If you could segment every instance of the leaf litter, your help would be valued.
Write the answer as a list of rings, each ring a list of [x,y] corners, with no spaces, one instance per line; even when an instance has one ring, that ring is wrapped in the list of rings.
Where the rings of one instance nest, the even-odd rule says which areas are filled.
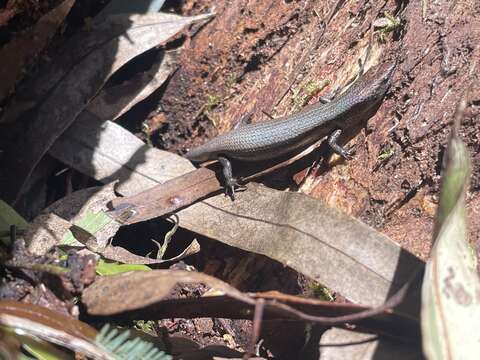
[[[114,15],[91,31],[70,40],[70,46],[85,49],[80,52],[82,57],[74,57],[78,51],[72,54],[67,52],[70,65],[66,73],[67,64],[61,62],[50,65],[54,72],[48,82],[49,88],[44,83],[36,94],[40,100],[29,128],[7,159],[13,159],[6,167],[11,176],[22,180],[10,183],[11,187],[3,190],[3,196],[15,204],[24,189],[25,183],[38,163],[57,139],[72,123],[100,90],[110,76],[121,67],[136,56],[154,47],[162,44],[194,21],[205,21],[210,18],[210,14],[191,17],[184,17],[171,14],[157,13],[142,15]],[[98,39],[107,36],[104,43],[99,43]],[[52,83],[52,79],[57,79],[57,83]]]
[[[346,318],[341,316],[330,323],[340,325],[348,319],[353,322],[368,319],[367,330],[378,332],[384,319],[375,324],[375,316],[382,316],[398,325],[403,324],[394,336],[419,338],[416,330],[418,319],[414,310],[406,309],[396,315],[391,309],[398,303],[384,303],[390,293],[406,283],[414,270],[423,268],[423,264],[393,242],[356,220],[315,203],[301,194],[288,194],[251,184],[246,192],[241,194],[234,205],[220,195],[202,201],[179,212],[180,226],[234,246],[269,256],[337,290],[351,300],[381,307],[374,310],[356,305],[345,306],[345,311],[366,311],[365,318]],[[108,315],[119,313],[125,315],[145,307],[150,318],[155,317],[155,305],[168,308],[168,314],[183,314],[180,299],[173,297],[174,307],[168,307],[172,289],[180,283],[205,283],[224,292],[227,297],[193,299],[188,306],[194,306],[199,315],[220,316],[239,304],[228,303],[233,299],[249,306],[246,317],[251,319],[251,313],[267,310],[265,314],[276,317],[280,313],[287,318],[313,322],[315,317],[307,311],[317,307],[325,311],[340,311],[333,304],[305,303],[299,298],[289,298],[284,294],[244,294],[217,279],[203,274],[165,270],[144,272],[132,272],[112,277],[100,278],[83,293],[83,300],[92,314]],[[138,209],[148,203],[150,192],[137,197],[146,183],[152,185],[167,181],[175,181],[176,177],[192,169],[179,158],[154,149],[148,149],[133,140],[127,133],[107,122],[102,124],[87,124],[82,131],[63,134],[50,150],[54,156],[65,159],[74,168],[107,183],[114,178],[120,178],[119,194],[132,196]],[[41,250],[45,252],[55,246],[63,245],[66,237],[81,239],[76,245],[82,245],[107,258],[105,250],[111,248],[108,241],[125,222],[115,220],[114,211],[128,199],[117,199],[111,187],[109,197],[95,200],[103,208],[94,214],[87,205],[86,223],[95,227],[84,229],[54,213],[46,212],[47,218],[37,218],[37,226],[54,223],[59,227],[48,226],[42,241],[36,240],[30,233],[30,244],[42,242],[50,244]],[[139,171],[137,166],[116,157],[112,147],[88,146],[87,134],[107,132],[115,128],[114,143],[132,143],[134,151],[126,156],[133,160],[136,154],[141,153],[145,171]],[[99,154],[110,160],[111,166],[101,174],[98,164],[89,169],[61,154],[62,138],[76,140],[81,151],[89,151],[92,159]],[[171,69],[166,71],[159,80],[146,76],[139,80],[140,88],[151,81],[155,84],[143,93],[127,94],[125,103],[118,107],[105,107],[105,111],[94,115],[104,119],[110,116],[114,119],[150,94],[170,74]],[[150,174],[152,159],[161,160],[156,166],[170,170],[169,163],[178,162],[171,173]],[[157,211],[150,209],[150,218],[169,213],[167,204]],[[105,234],[96,233],[111,221],[116,225]],[[107,106],[105,99],[110,95],[106,91],[95,99]],[[211,187],[218,191],[218,182],[213,181],[209,172],[207,177]],[[263,212],[270,205],[277,209],[270,217]],[[353,285],[341,288],[342,279],[349,278]],[[129,263],[136,256],[128,252],[123,262]],[[117,261],[123,256],[123,249],[116,252]],[[131,288],[140,289],[125,299]],[[317,322],[329,323],[326,316]],[[175,202],[181,194],[167,200]],[[471,276],[474,267],[470,266],[467,273]],[[117,300],[109,303],[105,307],[105,299]],[[133,172],[138,176],[133,180],[129,179]],[[113,207],[113,212],[105,207],[110,203]],[[431,271],[427,264],[426,280]],[[237,234],[239,226],[245,234]],[[205,313],[210,301],[213,306]],[[392,330],[388,325],[384,334]],[[71,199],[64,199],[66,206]],[[303,309],[291,308],[292,304]],[[316,222],[322,222],[321,226],[315,226]],[[98,94],[98,85],[94,92]],[[217,306],[226,304],[225,308]],[[40,155],[48,151],[48,147]],[[297,221],[304,218],[305,222]],[[355,240],[354,235],[361,239]]]

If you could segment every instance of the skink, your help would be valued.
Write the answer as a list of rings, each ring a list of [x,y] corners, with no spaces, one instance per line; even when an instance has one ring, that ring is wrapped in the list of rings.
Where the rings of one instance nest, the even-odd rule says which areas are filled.
[[[276,158],[303,148],[324,138],[328,137],[328,142],[333,151],[345,158],[350,158],[350,152],[339,145],[337,141],[343,130],[352,126],[362,119],[380,103],[388,90],[395,67],[394,63],[386,63],[372,68],[358,80],[346,91],[335,99],[328,103],[319,103],[305,108],[300,112],[287,116],[259,123],[244,125],[216,137],[204,144],[192,149],[185,156],[193,162],[202,162],[215,159],[219,160],[223,167],[223,172],[227,192],[233,199],[236,181],[233,177],[231,164],[229,159],[236,159],[244,161],[256,161]]]

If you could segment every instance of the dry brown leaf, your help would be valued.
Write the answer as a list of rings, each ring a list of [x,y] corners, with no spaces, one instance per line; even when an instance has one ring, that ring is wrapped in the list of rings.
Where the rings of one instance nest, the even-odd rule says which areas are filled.
[[[176,58],[175,52],[163,52],[160,60],[152,66],[150,70],[140,74],[121,84],[104,89],[91,101],[86,110],[93,114],[100,119],[107,120],[114,120],[129,110],[135,105],[145,99],[161,86],[167,79],[174,69]],[[82,121],[82,115],[75,121]]]
[[[24,68],[28,62],[43,50],[65,19],[75,1],[76,0],[66,0],[48,13],[41,17],[35,25],[24,33],[16,35],[14,39],[0,49],[0,59],[2,59],[2,66],[0,66],[0,96],[0,102],[14,89],[15,85],[24,74]],[[0,13],[0,27],[2,22]]]
[[[91,115],[87,121],[76,122],[59,138],[50,151],[51,155],[79,171],[105,183],[119,180],[115,190],[124,195],[132,195],[178,176],[194,168],[188,160],[180,158],[174,154],[166,152],[160,152],[156,149],[148,146],[124,128],[110,121],[105,122]]]
[[[102,315],[106,315],[115,314],[144,307],[153,304],[166,297],[170,294],[174,286],[180,283],[203,283],[234,298],[253,305],[254,301],[250,298],[226,283],[213,277],[200,273],[176,270],[156,270],[147,272],[140,271],[130,272],[117,275],[101,277],[83,292],[82,300],[88,307],[89,314]],[[110,301],[105,302],[106,298]]]

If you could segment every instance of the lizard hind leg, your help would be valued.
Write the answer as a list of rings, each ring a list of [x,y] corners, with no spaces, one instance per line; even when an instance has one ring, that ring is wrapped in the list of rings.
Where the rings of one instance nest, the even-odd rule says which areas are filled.
[[[240,186],[237,181],[233,176],[232,166],[230,160],[227,158],[223,156],[218,156],[218,160],[221,164],[223,169],[222,170],[223,175],[225,183],[225,192],[231,199],[233,202],[235,199],[235,189],[239,187]],[[240,187],[241,189],[245,189],[244,187]]]

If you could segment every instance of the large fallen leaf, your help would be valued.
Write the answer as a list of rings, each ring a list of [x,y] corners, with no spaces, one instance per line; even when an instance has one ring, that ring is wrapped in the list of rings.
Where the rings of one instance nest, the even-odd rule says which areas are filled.
[[[442,184],[439,207],[434,232],[434,244],[426,267],[422,292],[422,333],[424,350],[428,359],[476,359],[480,351],[480,334],[477,327],[480,322],[480,282],[476,268],[476,259],[473,251],[468,244],[465,220],[465,192],[468,187],[470,172],[470,161],[467,149],[454,130],[446,152],[447,164],[442,176]]]
[[[70,41],[75,42],[76,47],[89,48],[89,52],[79,51],[85,56],[81,57],[74,57],[78,52],[68,53],[69,47],[65,49],[67,55],[75,58],[69,61],[72,66],[65,72],[65,63],[53,63],[52,67],[65,75],[59,78],[58,74],[52,74],[52,79],[58,79],[52,88],[52,80],[48,81],[50,85],[50,93],[41,89],[47,89],[48,85],[41,86],[37,91],[44,95],[31,120],[31,126],[15,145],[6,158],[9,159],[6,172],[11,177],[19,180],[8,182],[9,187],[2,190],[5,198],[15,203],[22,191],[27,180],[38,163],[59,136],[67,129],[113,73],[131,59],[153,47],[164,43],[192,22],[209,19],[210,14],[191,17],[183,17],[172,14],[153,13],[144,15],[133,15],[129,16],[121,15],[110,16],[107,20],[82,38],[76,37]],[[105,32],[110,35],[104,43],[99,43],[95,36],[105,37]]]
[[[105,183],[118,180],[117,191],[124,195],[132,195],[178,176],[194,168],[186,159],[182,159],[174,154],[160,151],[147,145],[124,128],[109,121],[105,122],[90,114],[88,121],[76,122],[59,138],[50,151],[51,155],[79,171]]]
[[[89,314],[100,315],[108,315],[115,314],[144,307],[153,304],[166,297],[169,296],[174,286],[180,283],[184,284],[191,283],[203,283],[220,291],[227,294],[231,297],[247,303],[254,304],[254,300],[226,283],[220,280],[205,274],[178,270],[155,270],[150,272],[138,271],[105,277],[99,279],[83,292],[82,297],[82,301],[87,305]],[[105,304],[105,299],[112,300]],[[130,291],[133,287],[136,291]]]
[[[250,182],[247,191],[239,193],[235,203],[221,194],[205,200],[179,212],[180,226],[238,248],[266,255],[283,263],[338,292],[350,300],[372,306],[380,305],[409,279],[410,275],[423,265],[421,261],[403,249],[387,237],[379,233],[357,220],[327,207],[317,200],[301,194],[277,191]],[[99,180],[108,182],[115,178],[120,180],[117,191],[126,196],[136,194],[194,169],[189,161],[173,154],[149,147],[126,130],[111,122],[96,122],[92,118],[91,122],[75,123],[57,142],[51,151],[52,155],[76,169]],[[413,315],[418,309],[410,309]]]

